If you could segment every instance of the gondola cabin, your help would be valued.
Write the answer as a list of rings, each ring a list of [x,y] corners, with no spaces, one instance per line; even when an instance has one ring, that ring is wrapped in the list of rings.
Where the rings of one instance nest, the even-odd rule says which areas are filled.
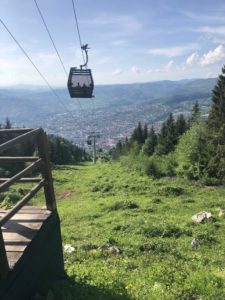
[[[91,139],[88,139],[87,141],[87,145],[90,145],[88,146],[92,145],[92,143]]]
[[[87,69],[72,67],[70,70],[70,72],[68,80],[68,88],[70,95],[71,98],[92,98],[93,96],[94,83],[92,75],[91,69]]]

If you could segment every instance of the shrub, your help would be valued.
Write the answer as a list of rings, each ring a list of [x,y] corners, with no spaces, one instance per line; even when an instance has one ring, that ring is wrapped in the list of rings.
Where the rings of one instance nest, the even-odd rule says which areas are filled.
[[[159,178],[163,176],[162,172],[161,172],[159,164],[154,159],[150,159],[145,168],[145,171],[146,175],[151,176],[154,178]]]
[[[218,186],[222,184],[222,180],[214,177],[205,177],[201,179],[201,183],[204,185],[209,186]]]
[[[158,193],[163,196],[179,196],[183,194],[184,194],[185,190],[183,188],[179,187],[177,187],[167,186],[160,189]]]
[[[109,211],[119,210],[130,209],[134,209],[139,208],[139,205],[135,202],[129,200],[126,200],[122,201],[117,201],[109,207],[108,208]]]

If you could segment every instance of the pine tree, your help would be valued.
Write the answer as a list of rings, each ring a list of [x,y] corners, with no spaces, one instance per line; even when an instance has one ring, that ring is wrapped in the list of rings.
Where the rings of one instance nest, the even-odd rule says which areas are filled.
[[[8,117],[7,116],[6,121],[4,127],[6,129],[11,129],[12,127],[12,125]]]
[[[148,137],[145,141],[145,143],[142,148],[142,153],[143,153],[148,156],[154,155],[152,154],[154,153],[157,143],[157,136],[155,132],[154,127],[152,126]]]
[[[212,103],[211,109],[209,113],[208,122],[210,128],[217,129],[217,130],[222,127],[225,123],[225,66],[223,66],[222,70],[222,74],[218,77],[217,83],[213,90]]]
[[[190,123],[194,123],[198,121],[199,121],[200,117],[200,107],[198,101],[196,101],[192,108],[191,118],[190,119]]]
[[[158,136],[157,154],[161,155],[165,155],[175,150],[175,146],[177,144],[178,136],[174,120],[173,115],[171,112],[166,122],[162,124],[161,130]]]
[[[139,144],[143,144],[144,142],[144,134],[141,122],[139,122],[137,127],[133,130],[131,137],[131,142],[137,142]]]
[[[177,118],[175,125],[177,133],[179,134],[177,135],[181,135],[186,131],[187,127],[187,124],[183,114],[180,114]]]
[[[146,138],[147,140],[148,134],[148,126],[145,122],[143,132],[143,142],[145,142]]]

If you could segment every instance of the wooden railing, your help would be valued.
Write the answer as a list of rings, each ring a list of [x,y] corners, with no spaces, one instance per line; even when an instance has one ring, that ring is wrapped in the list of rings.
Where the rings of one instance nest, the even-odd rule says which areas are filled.
[[[0,193],[5,191],[15,183],[37,183],[35,187],[32,188],[28,194],[27,194],[11,209],[0,219],[0,279],[5,278],[9,271],[9,266],[7,258],[3,236],[1,227],[9,220],[30,200],[35,196],[42,187],[44,188],[45,199],[46,203],[46,209],[53,211],[56,209],[56,204],[49,158],[48,142],[46,134],[41,128],[37,129],[26,129],[0,129],[0,138],[7,135],[7,137],[12,136],[12,138],[0,145],[0,167],[3,162],[5,166],[7,163],[24,162],[31,162],[31,164],[10,178],[0,178]],[[8,156],[8,151],[19,144],[22,145],[31,141],[36,145],[38,155],[30,157],[26,156],[22,157]],[[37,178],[25,177],[28,172],[39,170],[41,175]]]

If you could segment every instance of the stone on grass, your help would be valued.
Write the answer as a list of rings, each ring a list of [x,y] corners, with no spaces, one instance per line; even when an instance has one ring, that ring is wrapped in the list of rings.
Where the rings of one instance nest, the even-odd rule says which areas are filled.
[[[71,253],[75,251],[75,248],[70,244],[65,244],[64,247],[64,251],[67,253]]]
[[[194,238],[191,242],[192,247],[195,247],[196,248],[200,246],[200,241],[198,239]]]
[[[122,250],[115,246],[110,244],[105,244],[103,245],[99,247],[98,246],[98,250],[105,251],[107,251],[113,254],[121,254],[122,252]]]
[[[219,217],[223,217],[225,214],[225,210],[220,209],[219,213],[218,214]]]
[[[212,216],[213,215],[209,212],[204,211],[200,212],[192,216],[192,221],[199,223],[201,223],[205,221],[206,220],[210,219]]]

